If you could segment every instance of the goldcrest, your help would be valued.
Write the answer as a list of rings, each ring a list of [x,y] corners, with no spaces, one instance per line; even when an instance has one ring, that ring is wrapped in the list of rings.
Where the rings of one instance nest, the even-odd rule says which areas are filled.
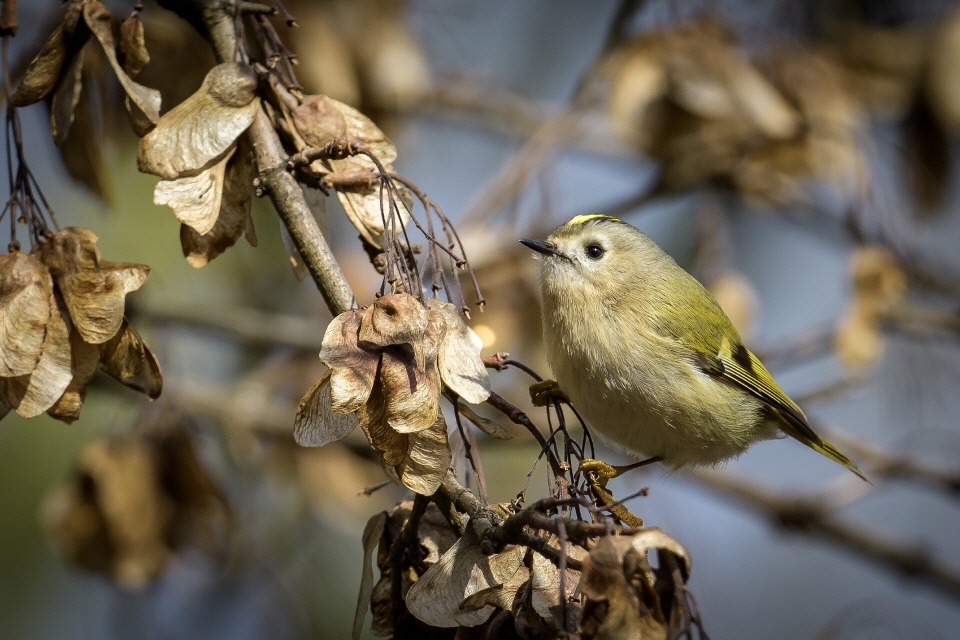
[[[637,456],[656,457],[673,469],[696,465],[712,465],[743,453],[752,443],[786,434],[840,464],[865,479],[853,461],[838,448],[814,432],[802,411],[781,389],[755,355],[748,350],[712,295],[648,237],[632,226],[608,215],[581,215],[555,229],[546,241],[522,239],[522,243],[539,253],[544,333],[547,357],[558,384],[594,430],[606,440]]]

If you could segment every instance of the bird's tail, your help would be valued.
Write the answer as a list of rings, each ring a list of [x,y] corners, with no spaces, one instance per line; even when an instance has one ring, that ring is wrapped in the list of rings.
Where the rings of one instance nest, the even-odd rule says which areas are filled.
[[[818,442],[806,439],[796,438],[800,441],[816,451],[842,465],[865,481],[870,482],[863,474],[855,463],[841,450],[836,446],[824,438],[820,437]]]

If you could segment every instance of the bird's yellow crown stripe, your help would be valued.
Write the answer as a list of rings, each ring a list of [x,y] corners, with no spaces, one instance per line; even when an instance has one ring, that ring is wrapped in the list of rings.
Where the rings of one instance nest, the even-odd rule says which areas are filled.
[[[605,220],[615,222],[622,222],[617,218],[602,214],[586,214],[582,215],[578,215],[567,222],[567,226],[572,226],[581,225],[593,220]]]

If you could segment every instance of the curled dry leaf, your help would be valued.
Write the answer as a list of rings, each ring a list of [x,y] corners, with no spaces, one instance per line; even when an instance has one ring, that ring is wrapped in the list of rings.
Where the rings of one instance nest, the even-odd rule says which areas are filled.
[[[470,607],[461,608],[462,603],[476,593],[508,582],[520,569],[526,550],[523,546],[510,546],[500,553],[489,556],[483,555],[480,549],[479,539],[473,528],[468,527],[466,531],[448,551],[407,592],[406,603],[410,612],[420,620],[434,627],[472,627],[483,623],[494,613],[494,607],[488,606],[475,610]]]
[[[581,617],[581,636],[590,640],[607,640],[678,637],[683,625],[682,608],[679,602],[685,596],[676,592],[677,588],[668,572],[664,570],[664,554],[670,554],[680,567],[682,579],[687,579],[690,569],[689,555],[682,546],[659,529],[646,529],[630,538],[605,536],[600,539],[585,559],[579,590],[586,598]],[[652,548],[657,550],[661,567],[654,572],[646,556]]]
[[[531,576],[531,572],[527,567],[521,566],[513,576],[504,582],[478,591],[465,598],[459,607],[465,612],[473,612],[489,607],[498,607],[507,611],[512,611],[518,591],[525,587]]]
[[[85,399],[87,386],[91,383],[95,374],[100,356],[100,350],[98,346],[89,344],[83,340],[78,331],[74,329],[70,334],[70,348],[72,379],[62,395],[48,410],[48,414],[59,420],[70,423],[79,418],[80,410]]]
[[[65,142],[75,117],[75,111],[81,96],[83,76],[84,56],[81,50],[70,61],[53,95],[50,107],[51,132],[55,145],[59,147]]]
[[[427,325],[427,309],[411,294],[399,293],[381,296],[371,305],[363,315],[360,326],[359,340],[379,347],[404,344],[413,345],[423,340]]]
[[[378,159],[387,171],[392,171],[392,163],[397,157],[396,147],[371,120],[354,108],[326,96],[318,95],[309,97],[293,111],[294,124],[304,140],[313,147],[321,147],[335,139],[343,137],[358,141]],[[399,219],[384,218],[393,210],[386,188],[382,189],[378,180],[371,183],[338,188],[337,195],[348,217],[366,242],[378,249],[383,247],[386,224],[395,224],[398,230],[404,226],[408,217],[412,199],[406,190],[401,190],[403,202],[395,203],[399,213]],[[377,165],[364,154],[337,160],[327,160],[313,168],[321,173],[339,172],[350,173],[377,172]]]
[[[325,332],[319,358],[332,370],[331,383],[331,410],[336,413],[351,413],[361,408],[367,401],[373,388],[379,361],[379,355],[360,348],[358,338],[363,311],[352,310],[335,317],[328,326]]]
[[[370,602],[370,609],[373,616],[371,629],[375,636],[388,636],[393,633],[392,598],[392,584],[393,570],[390,559],[390,553],[393,543],[400,535],[409,518],[413,502],[405,501],[400,503],[390,511],[386,526],[380,539],[377,557],[377,564],[380,571],[380,578],[373,589]],[[457,535],[436,505],[431,503],[427,507],[420,521],[417,533],[421,550],[426,551],[426,555],[416,562],[407,554],[402,561],[401,586],[401,596],[405,598],[410,587],[421,575],[440,559],[457,540]]]
[[[97,0],[87,0],[83,7],[83,16],[86,23],[101,46],[120,83],[128,97],[152,123],[157,123],[160,117],[159,113],[161,102],[160,92],[134,82],[127,74],[121,66],[117,58],[110,13],[104,5]]]
[[[514,438],[512,434],[494,421],[481,416],[475,412],[467,405],[458,400],[457,407],[462,414],[482,431],[493,438],[503,440],[508,440]]]
[[[638,586],[643,587],[648,578],[641,570],[639,577],[632,570],[630,575],[625,575],[623,557],[630,548],[629,540],[607,536],[600,539],[585,561],[579,588],[586,598],[581,619],[581,636],[590,640],[631,640],[650,637],[666,639],[666,631],[662,624],[656,625],[648,636],[644,631],[644,618],[648,611],[644,611],[641,601],[629,580],[637,578]]]
[[[357,412],[360,425],[372,447],[380,458],[392,481],[399,483],[399,477],[393,468],[402,462],[407,453],[408,437],[397,432],[389,426],[385,418],[387,401],[380,380],[376,380],[367,402]]]
[[[58,84],[65,63],[71,62],[89,40],[90,32],[85,22],[81,19],[82,3],[72,2],[66,6],[61,23],[52,33],[44,43],[41,50],[28,66],[20,83],[11,99],[11,104],[16,107],[21,107],[36,103],[50,94]]]
[[[181,242],[184,255],[189,265],[200,268],[235,244],[241,235],[246,234],[247,240],[252,246],[256,246],[257,242],[251,214],[254,172],[253,157],[245,136],[241,135],[238,141],[237,151],[227,161],[222,190],[222,196],[218,214],[211,229],[206,233],[185,224],[181,226]]]
[[[660,553],[665,551],[670,553],[679,561],[683,579],[689,577],[692,568],[690,555],[680,543],[659,528],[649,527],[635,534],[629,539],[633,549],[645,556],[649,550],[656,549]]]
[[[436,421],[440,406],[440,373],[437,369],[437,358],[440,344],[445,330],[442,319],[435,317],[428,317],[423,339],[412,344],[413,356],[396,346],[385,349],[380,357],[380,381],[386,401],[386,421],[397,433],[414,433],[428,428]],[[362,322],[359,335],[364,335]]]
[[[140,392],[152,399],[158,398],[162,391],[163,380],[159,363],[155,355],[125,318],[121,327],[113,338],[100,346],[100,357],[99,366],[106,373],[124,385]]]
[[[67,37],[61,24],[53,32],[45,42],[41,50],[31,62],[11,99],[12,106],[21,107],[36,103],[52,92],[60,77],[60,73],[67,56]]]
[[[331,380],[332,370],[328,370],[303,397],[298,407],[294,428],[294,438],[299,445],[307,447],[319,447],[341,439],[353,432],[359,422],[355,413],[333,413],[331,405]]]
[[[26,375],[33,371],[40,357],[44,339],[45,329],[51,315],[51,301],[53,286],[49,273],[35,256],[20,252],[0,255],[0,377],[10,377]]]
[[[150,56],[147,50],[143,23],[138,12],[121,21],[119,32],[119,39],[117,43],[117,59],[123,70],[128,76],[132,78],[137,76],[150,61]]]
[[[483,342],[472,329],[467,326],[455,305],[430,297],[426,302],[426,307],[443,316],[446,327],[446,331],[440,346],[439,361],[440,374],[444,382],[449,388],[466,401],[473,404],[483,403],[489,396],[490,392],[489,376],[480,357]]]
[[[252,123],[260,107],[260,101],[256,94],[258,80],[255,71],[248,65],[241,63],[223,63],[213,68],[207,75],[200,89],[182,103],[164,115],[157,124],[156,128],[141,139],[138,151],[138,166],[141,172],[150,173],[171,180],[197,173],[220,161],[237,139]]]
[[[17,411],[22,417],[29,418],[36,417],[51,407],[61,397],[73,378],[70,332],[66,310],[60,307],[52,290],[49,299],[51,314],[47,325],[40,357],[31,375],[7,379],[11,391],[15,391],[19,399]]]
[[[177,218],[183,225],[191,228],[200,235],[209,233],[217,223],[223,197],[225,172],[229,160],[236,149],[232,146],[217,163],[195,175],[172,180],[160,180],[155,188],[153,203],[157,205],[168,205],[174,212]]]
[[[370,605],[374,587],[373,576],[373,566],[374,553],[383,533],[387,520],[387,512],[380,512],[369,519],[362,534],[363,555],[361,581],[355,613],[352,638],[358,640],[362,634],[364,618]]]
[[[438,412],[436,420],[430,428],[419,432],[402,435],[407,442],[407,448],[403,459],[393,467],[399,483],[418,494],[430,496],[434,494],[443,480],[452,458],[448,442],[447,429],[442,413]]]
[[[123,320],[125,295],[140,288],[149,274],[149,267],[132,263],[115,263],[103,260],[96,246],[97,236],[89,230],[77,227],[67,227],[41,245],[40,252],[41,260],[48,267],[69,311],[70,318],[85,341],[92,344],[102,344],[117,334]]]
[[[550,560],[533,551],[531,563],[531,583],[532,605],[537,614],[549,622],[553,617],[554,608],[560,604],[560,575],[558,567]],[[580,573],[565,568],[564,585],[567,603],[574,598],[580,578]],[[568,557],[581,561],[585,559],[588,552],[580,546],[567,543],[565,550]],[[547,543],[559,550],[561,545],[555,536],[551,536]]]
[[[89,92],[81,98],[74,112],[74,122],[77,126],[71,126],[69,136],[56,148],[61,161],[72,179],[84,185],[89,191],[108,204],[113,203],[113,176],[104,159],[105,149],[105,137],[98,121],[98,114],[94,113],[96,106]]]

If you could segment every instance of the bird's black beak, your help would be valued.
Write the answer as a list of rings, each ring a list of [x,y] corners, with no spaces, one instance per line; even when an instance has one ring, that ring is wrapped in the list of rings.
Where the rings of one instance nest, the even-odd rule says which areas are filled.
[[[565,257],[559,251],[555,244],[550,242],[530,239],[520,239],[519,241],[526,246],[544,255],[550,255],[560,257]]]

